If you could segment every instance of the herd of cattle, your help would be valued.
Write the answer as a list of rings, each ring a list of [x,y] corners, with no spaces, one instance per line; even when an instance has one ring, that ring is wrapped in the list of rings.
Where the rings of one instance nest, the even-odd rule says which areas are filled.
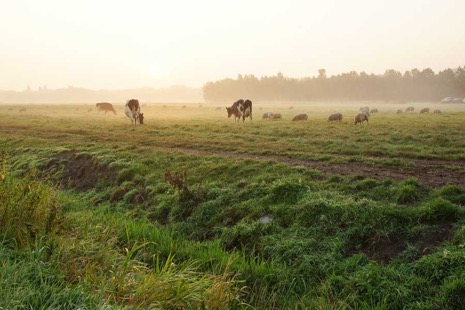
[[[241,117],[243,122],[248,117],[252,123],[252,101],[248,99],[240,99],[235,102],[230,107],[226,107],[228,118],[234,116],[235,123],[239,123]],[[138,99],[131,99],[126,102],[124,110],[126,116],[130,119],[132,124],[143,124],[144,116],[140,109],[140,105]],[[361,124],[368,122],[371,114],[378,113],[378,109],[374,108],[370,109],[369,107],[361,107],[355,116],[353,121],[354,125]],[[97,111],[112,112],[116,115],[116,111],[111,103],[105,102],[101,102],[96,104]],[[262,115],[262,119],[268,119],[273,120],[282,119],[281,113],[266,112]],[[337,121],[342,121],[343,117],[342,113],[335,113],[328,116],[327,120],[330,122]],[[292,121],[308,121],[308,115],[304,113],[298,114],[293,117]],[[422,108],[419,113],[422,114],[431,112],[429,108]],[[411,106],[405,109],[405,113],[414,112],[415,108]],[[432,113],[441,114],[441,110],[437,109]],[[403,113],[403,109],[398,109],[396,113],[398,114]]]

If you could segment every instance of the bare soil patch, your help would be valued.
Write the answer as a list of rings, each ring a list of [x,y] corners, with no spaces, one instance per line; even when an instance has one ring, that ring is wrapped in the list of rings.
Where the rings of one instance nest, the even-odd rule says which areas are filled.
[[[376,236],[367,241],[359,248],[350,248],[347,255],[350,256],[359,253],[363,253],[372,260],[385,264],[398,257],[407,247],[408,243],[417,248],[419,254],[416,258],[433,253],[435,248],[451,238],[453,234],[451,225],[448,223],[443,223],[436,226],[435,229],[427,234],[422,235],[413,240],[408,241],[395,235],[387,236]]]
[[[357,162],[339,163],[335,163],[311,160],[302,160],[285,156],[244,154],[232,152],[220,151],[205,151],[192,149],[174,148],[164,150],[173,151],[177,151],[190,154],[201,155],[212,155],[230,158],[259,160],[264,161],[272,161],[286,164],[294,166],[302,166],[306,168],[318,170],[329,175],[339,175],[344,176],[361,175],[367,178],[403,180],[410,178],[416,178],[422,185],[437,188],[451,184],[461,186],[465,186],[465,169],[453,169],[450,167],[465,167],[465,162],[457,161],[430,160],[416,159],[404,159],[408,163],[408,167],[392,166],[381,166],[369,165]]]
[[[117,175],[117,171],[105,165],[100,164],[96,158],[88,154],[79,154],[74,150],[70,150],[58,154],[51,159],[47,164],[45,168],[46,172],[51,172],[59,170],[62,170],[60,184],[68,188],[73,188],[82,192],[93,189],[99,182],[103,182],[106,184],[113,184]]]

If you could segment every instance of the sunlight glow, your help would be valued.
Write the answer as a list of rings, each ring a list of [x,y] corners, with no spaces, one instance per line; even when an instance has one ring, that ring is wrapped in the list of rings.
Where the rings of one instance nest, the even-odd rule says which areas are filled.
[[[154,77],[159,77],[161,75],[161,71],[159,66],[157,64],[153,63],[152,62],[149,66],[148,71],[149,76]]]

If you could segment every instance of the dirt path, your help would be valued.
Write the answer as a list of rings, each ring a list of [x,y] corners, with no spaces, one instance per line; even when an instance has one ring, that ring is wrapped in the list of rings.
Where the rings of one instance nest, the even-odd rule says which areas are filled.
[[[180,152],[188,154],[200,155],[219,156],[229,158],[258,160],[261,161],[272,161],[286,164],[294,166],[302,166],[311,169],[315,169],[329,175],[339,175],[343,176],[358,175],[380,179],[384,179],[388,178],[396,180],[404,180],[411,177],[418,179],[421,184],[435,188],[450,184],[465,186],[465,162],[457,161],[426,160],[414,159],[404,159],[408,163],[410,167],[384,166],[377,166],[354,162],[344,163],[334,163],[318,161],[297,159],[284,156],[243,154],[239,153],[223,151],[208,151],[180,148],[164,148],[162,149],[171,152]],[[455,169],[451,167],[460,167]]]

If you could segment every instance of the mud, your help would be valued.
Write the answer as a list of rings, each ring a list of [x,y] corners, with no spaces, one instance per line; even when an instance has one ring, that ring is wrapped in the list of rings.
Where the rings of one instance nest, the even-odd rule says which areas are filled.
[[[164,150],[171,151],[175,151],[197,155],[208,155],[219,156],[229,158],[248,159],[264,161],[272,161],[286,164],[294,166],[299,166],[320,171],[328,175],[339,175],[344,176],[361,175],[367,178],[384,179],[391,179],[399,181],[411,178],[416,178],[422,185],[434,188],[438,188],[450,184],[461,186],[465,186],[465,162],[457,161],[430,160],[418,159],[401,159],[407,164],[402,166],[388,166],[370,165],[358,162],[336,163],[312,160],[302,160],[284,156],[242,154],[233,152],[217,151],[205,151],[190,149],[174,148]]]

